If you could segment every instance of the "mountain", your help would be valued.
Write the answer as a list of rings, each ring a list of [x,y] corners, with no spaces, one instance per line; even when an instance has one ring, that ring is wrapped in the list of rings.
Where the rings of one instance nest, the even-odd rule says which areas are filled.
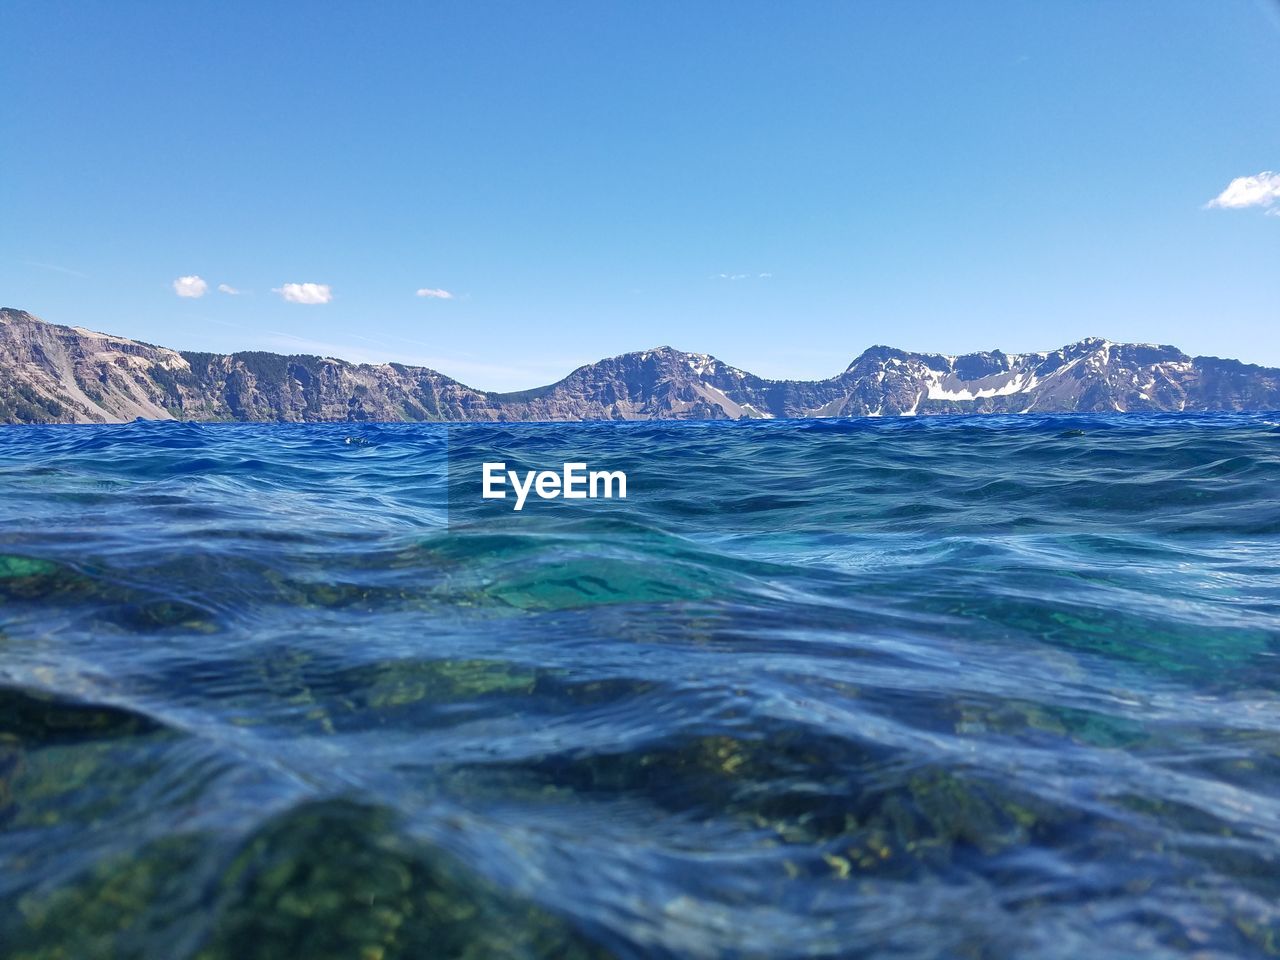
[[[226,355],[174,350],[80,328],[49,324],[23,311],[0,308],[0,422],[117,422],[137,418],[215,421],[430,420],[496,419],[484,394],[433,371],[396,364],[358,365],[316,356],[284,356],[259,351]]]
[[[0,308],[0,423],[117,422],[136,418],[217,421],[336,421],[676,419],[872,416],[978,413],[1249,410],[1280,409],[1280,370],[1209,357],[1190,357],[1171,345],[1119,344],[1093,337],[1047,353],[1009,354],[996,351],[957,356],[913,353],[877,345],[865,351],[837,376],[821,381],[768,381],[705,354],[686,353],[666,347],[621,355],[581,367],[550,386],[510,394],[478,391],[433,370],[393,363],[372,366],[307,355],[289,356],[253,351],[226,355],[174,350],[84,329],[47,323],[23,311]]]

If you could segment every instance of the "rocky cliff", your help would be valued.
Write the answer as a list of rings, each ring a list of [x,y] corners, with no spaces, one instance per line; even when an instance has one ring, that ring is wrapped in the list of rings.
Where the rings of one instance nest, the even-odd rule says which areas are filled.
[[[432,370],[395,364],[359,365],[317,356],[284,356],[260,351],[226,355],[178,351],[74,327],[46,323],[22,311],[0,309],[0,422],[117,422],[136,418],[159,419],[277,421],[368,420],[446,420],[495,419],[486,396]]]
[[[354,364],[331,358],[247,352],[224,355],[173,350],[81,328],[50,324],[20,310],[0,309],[0,423],[113,422],[137,418],[263,421],[339,421],[671,419],[879,416],[969,413],[1255,410],[1280,408],[1280,370],[1209,357],[1190,357],[1173,347],[1087,339],[1051,352],[1014,355],[995,351],[956,356],[912,353],[881,346],[869,348],[836,377],[817,381],[768,381],[703,354],[689,354],[666,347],[618,356],[579,368],[555,384],[514,394],[477,391],[430,369],[396,364]]]

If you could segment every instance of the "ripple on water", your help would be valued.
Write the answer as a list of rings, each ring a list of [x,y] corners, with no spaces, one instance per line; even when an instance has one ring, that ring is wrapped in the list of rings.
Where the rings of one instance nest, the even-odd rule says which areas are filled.
[[[99,957],[741,956],[1265,956],[1280,953],[1280,452],[1272,419],[1226,414],[1188,416],[927,418],[885,421],[495,425],[216,425],[137,423],[110,428],[7,428],[0,432],[0,940],[14,958]],[[530,505],[521,515],[493,513],[466,499],[460,465],[488,457],[547,467],[561,456],[628,471],[628,500]]]

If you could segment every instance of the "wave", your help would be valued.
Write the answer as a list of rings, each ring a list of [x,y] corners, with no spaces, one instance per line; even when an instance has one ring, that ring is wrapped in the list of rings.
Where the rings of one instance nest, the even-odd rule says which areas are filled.
[[[13,956],[425,956],[1000,956],[1265,955],[1278,935],[1280,668],[1280,430],[1260,415],[1040,417],[920,420],[518,425],[133,425],[0,430],[0,941]],[[533,469],[572,459],[628,472],[627,499],[535,502],[519,513],[477,497],[477,463],[492,458]]]

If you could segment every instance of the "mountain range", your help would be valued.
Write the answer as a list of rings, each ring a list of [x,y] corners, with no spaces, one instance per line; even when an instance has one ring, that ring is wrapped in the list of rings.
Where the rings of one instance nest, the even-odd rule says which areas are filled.
[[[664,347],[621,355],[581,367],[554,384],[520,392],[499,393],[476,390],[431,369],[400,364],[356,364],[332,358],[250,351],[227,355],[170,349],[90,330],[47,323],[24,311],[0,308],[0,423],[106,423],[140,418],[209,421],[509,421],[782,418],[986,413],[1280,410],[1280,371],[1225,359],[1189,356],[1171,345],[1116,343],[1093,337],[1044,353],[1006,354],[998,350],[958,356],[916,353],[877,345],[866,350],[835,377],[812,381],[768,380],[728,365],[712,356]]]

